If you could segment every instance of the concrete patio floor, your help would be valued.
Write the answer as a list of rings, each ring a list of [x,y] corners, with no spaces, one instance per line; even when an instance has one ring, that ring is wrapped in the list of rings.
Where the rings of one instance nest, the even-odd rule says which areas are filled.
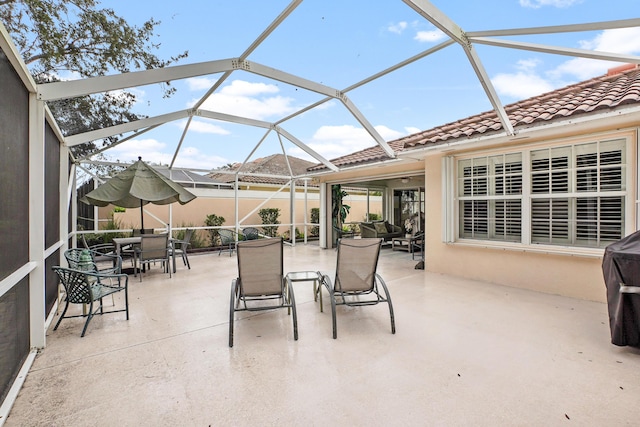
[[[338,340],[332,339],[330,309],[320,314],[318,303],[314,303],[311,283],[295,282],[300,340],[294,342],[291,318],[284,310],[236,316],[235,347],[228,348],[229,289],[237,270],[236,257],[225,254],[190,255],[191,271],[178,262],[178,271],[171,279],[156,266],[142,280],[130,277],[130,321],[121,313],[93,318],[84,338],[80,338],[83,319],[63,320],[57,332],[49,329],[46,348],[38,355],[5,425],[12,426],[203,426],[290,425],[391,426],[412,425],[537,426],[573,425],[606,426],[638,425],[640,421],[640,350],[611,345],[606,305],[418,271],[410,254],[383,249],[378,270],[388,284],[395,308],[397,333],[391,334],[387,305],[358,308],[338,307]],[[336,251],[319,249],[315,244],[285,248],[285,271],[312,270],[334,270]]]

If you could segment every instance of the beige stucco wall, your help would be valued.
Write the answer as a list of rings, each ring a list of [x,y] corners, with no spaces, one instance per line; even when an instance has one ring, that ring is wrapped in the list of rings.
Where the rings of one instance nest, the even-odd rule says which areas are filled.
[[[426,216],[426,250],[425,254],[426,270],[434,272],[459,276],[498,284],[595,301],[606,302],[605,288],[601,267],[601,258],[539,253],[479,247],[471,247],[458,244],[445,244],[442,240],[442,156],[432,156],[425,159]]]
[[[235,222],[235,213],[234,192],[230,190],[200,190],[196,189],[191,191],[199,197],[186,205],[172,204],[172,227],[191,226],[203,226],[207,215],[214,214],[225,218],[224,226],[233,226]],[[283,224],[291,223],[289,191],[281,191],[242,222],[241,227],[255,226],[260,227],[263,222],[257,212],[261,208],[280,208],[280,214],[279,221]],[[274,194],[273,191],[262,191],[244,190],[239,192],[238,210],[240,220],[263,203],[265,199]],[[145,228],[163,228],[169,221],[169,205],[160,206],[149,204],[144,206],[145,212]],[[366,195],[350,195],[345,200],[352,207],[346,222],[363,220],[367,211]],[[114,213],[114,219],[119,222],[122,228],[140,228],[140,209],[127,209],[125,213]],[[303,233],[303,228],[305,209],[304,192],[296,192],[295,222],[299,231]],[[319,207],[319,196],[317,192],[307,192],[307,222],[311,222],[311,209]],[[382,205],[381,197],[371,197],[370,204],[370,212],[379,213]],[[103,223],[108,219],[113,207],[100,209],[99,217]],[[284,225],[279,228],[279,233],[285,232],[289,228]],[[159,217],[159,221],[152,216]]]

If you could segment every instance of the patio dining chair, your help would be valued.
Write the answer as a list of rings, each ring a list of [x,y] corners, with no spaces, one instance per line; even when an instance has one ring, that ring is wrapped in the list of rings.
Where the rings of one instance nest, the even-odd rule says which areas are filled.
[[[298,340],[297,318],[294,294],[291,281],[283,275],[283,238],[274,238],[244,241],[237,243],[238,277],[232,281],[230,301],[229,347],[233,347],[234,339],[234,319],[236,311],[257,311],[287,308],[288,314],[292,314],[294,333],[294,339]]]
[[[65,290],[65,307],[54,328],[56,331],[63,318],[83,317],[87,318],[81,334],[82,338],[85,334],[89,323],[94,315],[99,314],[105,314],[119,312],[126,312],[126,319],[129,320],[128,294],[128,276],[125,274],[105,274],[94,271],[84,271],[54,266],[52,268],[58,276]],[[124,291],[125,299],[125,308],[116,310],[104,311],[103,300],[105,296],[111,295]],[[87,312],[82,314],[76,315],[65,316],[70,304],[84,304],[88,306]],[[94,303],[98,304],[94,311]]]
[[[218,230],[220,241],[220,246],[219,257],[223,250],[229,250],[229,256],[231,256],[233,252],[236,248],[237,241],[235,232],[229,229],[221,229]]]
[[[333,334],[333,338],[337,339],[336,310],[336,305],[344,305],[352,307],[374,305],[380,303],[388,303],[391,322],[391,331],[395,335],[395,324],[393,308],[389,291],[382,277],[376,272],[382,240],[378,238],[363,238],[361,239],[342,239],[338,241],[337,254],[337,264],[335,278],[333,283],[327,274],[323,274],[318,291],[320,299],[322,299],[322,286],[327,289],[331,301]],[[385,295],[380,293],[380,286]]]
[[[187,254],[187,249],[190,245],[190,241],[194,231],[193,229],[186,229],[182,240],[175,239],[171,241],[171,255],[175,265],[175,258],[178,254],[182,259],[184,264],[190,269],[190,266]]]
[[[134,248],[134,274],[139,273],[140,277],[140,281],[142,281],[142,275],[143,271],[150,267],[151,262],[160,262],[162,266],[171,278],[171,267],[169,263],[171,252],[171,248],[169,247],[168,234],[144,234],[140,236],[141,238],[140,245]]]

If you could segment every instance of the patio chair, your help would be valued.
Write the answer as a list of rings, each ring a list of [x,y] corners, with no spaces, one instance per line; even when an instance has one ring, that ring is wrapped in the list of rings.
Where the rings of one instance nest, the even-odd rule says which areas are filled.
[[[168,244],[168,234],[144,234],[139,237],[141,237],[140,246],[134,248],[134,273],[135,275],[137,270],[140,274],[140,281],[142,281],[142,272],[144,271],[143,267],[149,268],[151,262],[160,262],[165,271],[169,271],[169,275],[171,278],[171,268],[169,264],[171,249]]]
[[[322,277],[321,284],[317,289],[322,299],[322,286],[326,287],[331,300],[333,333],[333,338],[337,339],[336,312],[336,305],[361,306],[374,305],[380,303],[388,303],[391,322],[391,331],[395,335],[395,324],[393,308],[389,291],[383,279],[376,271],[382,240],[381,238],[363,238],[338,240],[336,273],[334,283],[325,273]],[[379,286],[384,291],[384,295],[380,294]]]
[[[97,314],[106,314],[118,312],[126,312],[126,319],[129,320],[128,294],[128,276],[125,274],[105,274],[94,271],[84,271],[54,266],[52,268],[58,276],[65,290],[65,307],[54,328],[56,331],[63,318],[83,317],[87,317],[86,321],[81,334],[82,338],[85,334],[89,323],[93,316]],[[105,312],[102,301],[105,296],[112,295],[124,290],[125,300],[125,309],[112,310]],[[65,316],[70,304],[86,304],[89,308],[85,314]],[[94,308],[94,302],[98,302],[98,307]]]
[[[246,241],[247,240],[252,240],[259,239],[259,232],[257,228],[251,227],[247,227],[242,230],[242,233]]]
[[[283,238],[274,238],[245,241],[239,242],[237,246],[238,270],[238,277],[232,281],[230,303],[229,342],[229,347],[233,347],[234,331],[234,316],[236,311],[256,311],[286,308],[293,318],[294,340],[298,340],[297,318],[294,294],[291,282],[283,274]]]
[[[95,262],[99,264],[106,261],[106,262],[111,261],[110,257],[116,255],[113,244],[111,243],[101,243],[93,245],[89,245],[84,234],[81,235],[81,240],[83,248],[93,251],[92,255]]]
[[[70,248],[63,253],[70,269],[93,271],[105,274],[117,274],[121,272],[122,262],[122,258],[114,253],[108,254],[85,248]],[[91,257],[91,265],[87,265],[86,261],[82,258],[85,253]]]
[[[221,247],[220,245],[219,257],[223,250],[229,250],[229,256],[231,256],[233,252],[236,248],[237,241],[235,232],[229,229],[220,229],[218,231],[220,239]]]
[[[190,266],[187,254],[187,249],[190,244],[190,241],[194,231],[193,229],[186,229],[182,240],[173,239],[171,243],[171,255],[174,261],[174,267],[175,265],[175,259],[176,255],[180,255],[184,263],[190,270]]]

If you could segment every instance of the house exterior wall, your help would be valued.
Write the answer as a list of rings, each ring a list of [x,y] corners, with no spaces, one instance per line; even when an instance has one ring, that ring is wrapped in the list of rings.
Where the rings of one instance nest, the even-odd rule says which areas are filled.
[[[423,157],[422,168],[424,172],[425,202],[425,270],[432,272],[464,277],[502,285],[599,302],[606,302],[606,291],[601,266],[604,249],[528,243],[510,243],[473,239],[459,239],[457,230],[458,203],[456,193],[456,174],[455,167],[457,160],[470,157],[587,143],[595,140],[606,141],[624,138],[626,142],[626,166],[624,172],[626,187],[623,236],[637,230],[638,200],[638,129],[631,120],[625,127],[619,123],[587,128],[576,125],[569,130],[557,129],[553,132],[540,133],[519,141],[502,141],[498,144],[481,144],[473,148],[463,143],[457,149],[447,149],[446,154],[436,150],[414,154]],[[365,177],[371,181],[396,173],[401,170],[408,174],[415,171],[408,163],[397,165],[371,167],[325,175],[326,182],[346,182]],[[446,178],[443,163],[444,156],[453,158],[454,172]],[[450,222],[454,227],[450,237],[444,232],[447,221],[443,212],[452,218]],[[447,199],[445,191],[451,192],[452,203],[447,203],[447,209],[443,209]],[[445,186],[443,179],[451,180]]]
[[[507,286],[595,301],[606,302],[606,295],[601,267],[602,258],[528,252],[520,250],[508,250],[496,248],[476,247],[453,243],[443,243],[442,232],[443,219],[442,214],[442,155],[429,157],[425,161],[426,214],[425,237],[425,270],[433,272],[469,278]]]

